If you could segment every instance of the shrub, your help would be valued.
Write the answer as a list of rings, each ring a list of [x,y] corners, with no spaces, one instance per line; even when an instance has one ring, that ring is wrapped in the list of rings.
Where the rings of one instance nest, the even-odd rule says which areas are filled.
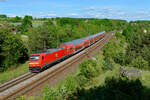
[[[86,76],[84,77],[90,80],[92,77],[96,76],[98,69],[97,70],[97,65],[96,61],[92,60],[93,59],[88,59],[88,60],[80,64],[80,74],[84,76]]]
[[[137,100],[141,100],[143,92],[143,88],[144,88],[141,83],[140,80],[131,80],[125,79],[127,80],[123,80],[120,78],[106,78],[104,86],[101,86],[93,87],[89,89],[85,89],[83,88],[79,90],[67,98],[70,100],[72,99],[75,100],[133,100],[133,99]]]
[[[125,65],[127,63],[126,58],[126,57],[125,53],[120,53],[122,52],[118,53],[114,58],[114,61],[119,64],[121,65]]]
[[[80,74],[78,76],[77,74],[76,80],[80,87],[82,87],[87,83],[88,79],[84,76]]]
[[[111,70],[114,68],[113,64],[113,60],[108,58],[105,58],[105,62],[103,64],[102,68],[104,71]]]
[[[57,88],[50,88],[48,85],[44,88],[43,93],[43,100],[59,100],[63,97],[62,96],[59,89]]]
[[[132,61],[130,65],[132,67],[134,67],[142,69],[147,69],[148,67],[148,62],[145,60],[140,56],[136,58],[132,60]]]
[[[79,85],[76,80],[75,77],[71,76],[70,76],[68,77],[67,77],[65,81],[64,86],[65,87],[67,92],[72,92],[76,91],[76,90]]]
[[[63,84],[62,84],[57,87],[50,87],[47,85],[43,91],[43,99],[46,100],[61,100],[62,99],[63,100],[67,94],[71,94],[71,93],[75,92],[79,85],[78,84],[76,80],[73,76],[68,76],[70,77],[67,77]]]
[[[108,58],[114,58],[117,54],[121,52],[123,48],[122,48],[120,44],[112,40],[113,41],[107,42],[109,43],[105,46],[104,51],[104,56]]]
[[[8,68],[15,64],[22,63],[26,60],[28,59],[28,51],[22,40],[16,35],[12,34],[8,28],[0,28],[0,72],[7,70]]]

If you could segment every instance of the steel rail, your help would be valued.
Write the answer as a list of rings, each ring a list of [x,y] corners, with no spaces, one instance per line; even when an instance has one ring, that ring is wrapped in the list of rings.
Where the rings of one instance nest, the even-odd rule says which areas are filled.
[[[36,74],[34,73],[29,72],[27,73],[22,75],[14,79],[0,85],[0,92],[2,92],[11,87],[12,87],[17,84],[32,77]]]

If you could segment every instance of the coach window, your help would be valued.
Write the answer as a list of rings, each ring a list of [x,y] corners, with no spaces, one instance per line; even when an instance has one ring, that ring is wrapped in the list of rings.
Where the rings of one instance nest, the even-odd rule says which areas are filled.
[[[74,48],[70,47],[70,51],[71,50]]]
[[[44,60],[44,56],[42,56],[42,60]]]

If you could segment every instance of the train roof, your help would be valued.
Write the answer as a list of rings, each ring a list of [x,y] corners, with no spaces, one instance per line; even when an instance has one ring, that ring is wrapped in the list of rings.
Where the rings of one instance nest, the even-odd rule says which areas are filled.
[[[63,45],[72,44],[74,45],[82,43],[83,39],[83,38],[75,40],[68,42],[62,43]]]
[[[104,32],[100,32],[96,34],[85,37],[75,40],[69,42],[65,42],[61,44],[63,45],[72,44],[74,45],[82,43],[84,39],[88,39],[93,38],[93,37],[104,33],[105,31]]]
[[[47,53],[51,53],[64,49],[61,47],[59,48],[49,49],[48,48],[46,52],[43,53],[49,54]]]
[[[96,34],[91,35],[83,38],[83,39],[87,39],[85,38],[89,39],[95,37],[93,36],[97,36],[106,32],[104,31],[105,32],[100,32]]]
[[[63,47],[59,47],[61,48],[56,48],[43,50],[36,53],[35,54],[35,55],[39,54],[40,55],[42,53],[46,53],[47,54],[55,52],[63,49]]]

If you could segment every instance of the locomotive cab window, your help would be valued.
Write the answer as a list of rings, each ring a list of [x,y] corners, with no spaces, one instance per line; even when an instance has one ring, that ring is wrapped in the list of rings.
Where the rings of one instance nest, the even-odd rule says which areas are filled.
[[[36,61],[39,60],[40,55],[32,55],[31,57],[30,55],[30,60]]]

